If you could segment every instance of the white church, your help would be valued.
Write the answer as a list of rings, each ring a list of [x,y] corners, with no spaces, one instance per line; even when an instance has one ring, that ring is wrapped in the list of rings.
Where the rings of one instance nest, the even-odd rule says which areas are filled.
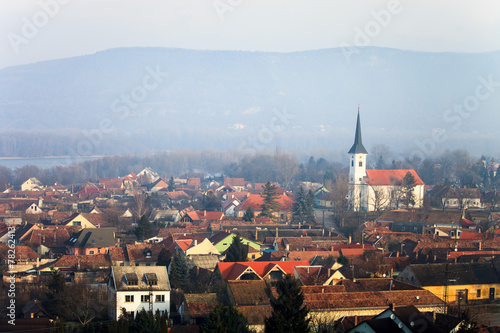
[[[425,185],[418,175],[415,170],[405,169],[369,170],[366,169],[366,158],[368,153],[363,145],[362,140],[359,110],[358,111],[356,130],[354,144],[348,152],[350,156],[349,178],[350,192],[349,198],[351,210],[356,211],[369,211],[405,208],[421,208],[423,204]],[[408,172],[412,174],[415,180],[416,185],[413,190],[415,204],[408,207],[403,206],[401,202],[401,184],[403,179]]]

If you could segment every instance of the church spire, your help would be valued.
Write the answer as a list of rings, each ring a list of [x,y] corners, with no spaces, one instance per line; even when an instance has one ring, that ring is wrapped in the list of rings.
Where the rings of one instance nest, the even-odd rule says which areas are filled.
[[[368,154],[368,153],[362,143],[361,127],[360,123],[359,104],[358,106],[357,124],[356,127],[355,140],[353,145],[349,151],[348,153],[351,154]]]

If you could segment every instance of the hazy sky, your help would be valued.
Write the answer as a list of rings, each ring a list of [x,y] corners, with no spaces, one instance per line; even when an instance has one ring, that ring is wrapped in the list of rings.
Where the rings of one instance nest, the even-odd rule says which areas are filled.
[[[109,48],[132,46],[152,46],[203,49],[290,51],[337,47],[344,45],[364,44],[368,45],[427,51],[477,52],[500,50],[500,1],[496,0],[401,0],[389,1],[367,0],[166,0],[34,0],[0,0],[0,68],[50,59],[89,54]],[[359,31],[363,31],[368,35],[364,40]]]

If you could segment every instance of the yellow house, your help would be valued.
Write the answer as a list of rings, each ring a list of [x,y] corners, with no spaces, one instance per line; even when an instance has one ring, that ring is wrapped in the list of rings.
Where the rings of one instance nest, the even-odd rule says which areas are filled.
[[[98,226],[89,221],[90,217],[90,214],[76,213],[75,213],[63,221],[62,222],[63,225],[72,226],[81,226],[83,230],[83,228],[95,228]],[[98,215],[96,214],[91,214],[94,215]]]
[[[500,299],[500,277],[492,263],[443,263],[441,264],[429,264],[409,265],[400,273],[397,279],[403,282],[409,283],[427,290],[448,303],[460,303],[464,304],[470,301],[476,301],[495,300]]]

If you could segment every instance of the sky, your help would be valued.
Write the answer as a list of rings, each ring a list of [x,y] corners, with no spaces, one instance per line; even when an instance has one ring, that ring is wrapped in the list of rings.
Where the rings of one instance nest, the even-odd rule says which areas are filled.
[[[483,52],[500,50],[500,1],[496,0],[412,0],[381,1],[377,0],[143,0],[18,0],[14,1],[0,0],[0,68],[41,61],[90,54],[115,47],[167,47],[212,50],[238,50],[287,52],[349,46],[378,46],[420,51],[441,52]]]

